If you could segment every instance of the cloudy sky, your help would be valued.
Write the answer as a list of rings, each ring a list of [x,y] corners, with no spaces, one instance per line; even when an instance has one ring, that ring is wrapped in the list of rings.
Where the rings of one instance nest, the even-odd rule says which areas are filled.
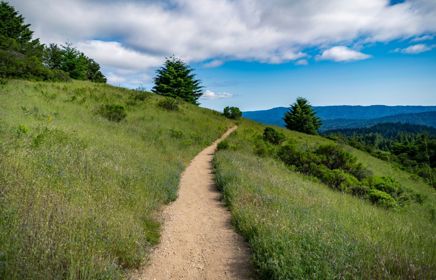
[[[9,0],[31,25],[36,35],[45,43],[59,43],[70,42],[86,54],[100,63],[111,84],[135,88],[141,86],[150,89],[153,85],[153,75],[166,56],[175,55],[185,60],[192,66],[204,85],[205,93],[201,100],[202,106],[219,109],[227,105],[236,105],[245,110],[262,109],[288,105],[298,96],[305,96],[316,105],[347,104],[409,104],[436,105],[436,0],[327,0],[134,0]]]

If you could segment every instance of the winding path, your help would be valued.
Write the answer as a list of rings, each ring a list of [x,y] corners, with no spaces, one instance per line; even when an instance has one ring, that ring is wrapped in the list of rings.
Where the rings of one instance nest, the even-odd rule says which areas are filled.
[[[194,158],[182,175],[180,183],[178,199],[163,210],[164,224],[160,243],[152,253],[149,265],[137,274],[134,279],[160,280],[175,279],[253,279],[249,250],[242,238],[233,230],[230,220],[230,213],[224,206],[220,194],[216,189],[212,167],[212,159],[218,143],[235,131],[237,127],[232,127],[223,136],[201,152]]]

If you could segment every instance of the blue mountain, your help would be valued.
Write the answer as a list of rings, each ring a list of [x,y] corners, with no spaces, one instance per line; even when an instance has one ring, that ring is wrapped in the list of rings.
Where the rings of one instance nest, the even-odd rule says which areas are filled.
[[[345,105],[341,106],[314,106],[314,110],[324,123],[320,130],[347,128],[352,128],[367,127],[378,123],[395,122],[407,123],[424,125],[436,127],[436,106],[387,106],[383,105],[363,106],[352,106]],[[283,117],[289,108],[281,107],[278,107],[266,110],[242,112],[244,117],[261,123],[280,126],[284,126]]]

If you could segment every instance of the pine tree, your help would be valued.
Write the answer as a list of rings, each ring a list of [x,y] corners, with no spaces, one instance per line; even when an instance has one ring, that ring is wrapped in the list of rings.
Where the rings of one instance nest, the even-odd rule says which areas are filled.
[[[202,93],[202,87],[199,80],[195,79],[195,75],[190,67],[180,59],[173,57],[171,57],[166,59],[164,66],[157,70],[157,74],[154,79],[155,85],[152,90],[154,93],[175,98],[177,97],[193,104],[198,105],[198,100]]]
[[[294,104],[293,103],[286,114],[285,113],[284,119],[287,129],[294,130],[309,134],[317,134],[317,131],[321,125],[321,121],[316,115],[311,105],[306,99],[299,97]]]

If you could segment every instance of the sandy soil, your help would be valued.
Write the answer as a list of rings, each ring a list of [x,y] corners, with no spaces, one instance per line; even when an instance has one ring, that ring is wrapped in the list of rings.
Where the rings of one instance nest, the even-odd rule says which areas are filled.
[[[183,173],[180,182],[178,199],[170,205],[166,207],[163,213],[164,225],[160,243],[152,253],[149,264],[133,276],[133,279],[154,279],[158,280],[171,279],[253,279],[249,248],[240,236],[234,232],[230,220],[230,214],[224,205],[214,183],[214,176],[212,172],[212,160],[217,144],[237,128],[233,127],[229,130],[218,140],[198,154]]]

